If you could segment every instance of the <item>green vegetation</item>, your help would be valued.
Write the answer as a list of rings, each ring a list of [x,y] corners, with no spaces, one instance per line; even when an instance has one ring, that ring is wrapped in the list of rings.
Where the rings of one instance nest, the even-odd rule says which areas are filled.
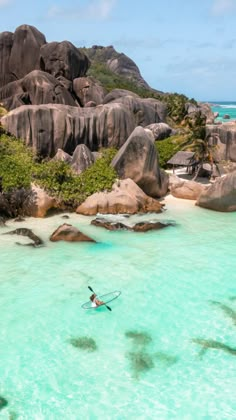
[[[186,134],[178,134],[161,141],[156,141],[155,144],[159,157],[159,162],[160,165],[163,169],[167,168],[167,163],[170,158],[176,153],[182,149],[183,143],[184,145],[189,137],[189,133]]]
[[[0,176],[2,179],[2,189],[4,193],[8,194],[17,189],[29,189],[32,182],[42,187],[51,195],[59,199],[59,201],[67,207],[73,209],[90,195],[96,192],[106,190],[110,190],[117,176],[116,172],[109,164],[117,151],[114,149],[101,150],[101,157],[90,167],[81,174],[77,175],[73,172],[69,164],[59,161],[45,161],[38,163],[34,157],[32,151],[25,146],[23,142],[6,135],[0,135]]]

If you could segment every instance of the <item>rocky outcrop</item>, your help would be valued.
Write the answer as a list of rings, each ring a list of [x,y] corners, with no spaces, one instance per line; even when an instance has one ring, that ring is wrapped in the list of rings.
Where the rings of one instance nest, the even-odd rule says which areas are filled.
[[[162,123],[157,123],[151,124],[145,127],[146,128],[152,131],[154,138],[155,141],[160,140],[162,140],[176,134],[176,130],[173,130],[168,124],[161,122]]]
[[[54,242],[64,240],[62,241],[73,242],[97,242],[81,232],[77,228],[65,223],[57,228],[52,234],[50,237],[50,241]]]
[[[90,63],[86,55],[68,41],[64,41],[62,42],[54,42],[48,43],[42,46],[40,50],[40,68],[45,71],[56,77],[62,76],[68,80],[72,80],[78,77],[85,75],[89,67]]]
[[[55,103],[74,106],[78,106],[71,94],[58,80],[49,74],[39,70],[34,70],[24,77],[24,78],[8,84],[0,89],[0,99],[7,109],[11,110],[22,105],[27,104],[38,105],[42,104]]]
[[[189,118],[193,120],[200,117],[205,120],[206,124],[213,124],[214,122],[215,116],[212,110],[210,105],[207,103],[202,103],[200,102],[196,104],[189,102],[185,104],[185,108],[187,115],[186,119],[187,118]]]
[[[0,33],[0,88],[5,85],[15,80],[16,79],[14,75],[10,72],[9,63],[13,41],[13,33],[11,32],[6,32],[8,31]]]
[[[91,102],[95,104],[96,105],[102,104],[105,96],[106,95],[106,91],[98,81],[92,77],[80,77],[73,80],[73,91],[74,91],[82,106],[88,106],[87,104],[91,103]]]
[[[124,179],[126,180],[117,181],[113,186],[111,192],[104,192],[96,193],[86,199],[76,210],[77,213],[87,215],[96,215],[97,213],[106,214],[131,214],[152,212],[159,213],[162,211],[163,206],[160,202],[149,197],[130,179]]]
[[[49,196],[44,190],[39,187],[35,185],[32,185],[31,192],[31,193],[24,203],[23,212],[24,215],[32,217],[41,218],[45,217],[47,214],[49,210],[59,207],[55,198]]]
[[[72,157],[71,164],[72,169],[78,174],[79,174],[89,167],[93,164],[95,160],[93,155],[86,145],[78,145],[75,150]]]
[[[35,105],[55,103],[69,105],[73,106],[77,106],[72,96],[66,88],[54,77],[49,74],[39,70],[34,70],[22,79],[21,86],[22,84],[23,91],[28,93],[30,101],[29,104]]]
[[[113,46],[104,47],[96,45],[91,48],[86,48],[85,51],[89,58],[93,62],[100,62],[106,65],[110,70],[119,75],[123,76],[127,79],[136,83],[140,87],[150,89],[150,88],[146,81],[142,77],[138,68],[134,61],[132,60],[123,53],[119,53],[115,50]]]
[[[122,89],[117,89],[119,88],[115,89],[114,89],[106,95],[103,101],[104,104],[114,101],[115,101],[120,98],[124,96],[132,96],[135,98],[141,98],[137,94],[128,90]]]
[[[37,29],[35,27],[28,25],[21,25],[15,30],[13,38],[13,43],[10,56],[9,63],[9,71],[14,75],[17,80],[22,78],[33,70],[40,69],[40,61],[39,57],[40,53],[40,49],[46,42],[45,36]]]
[[[43,240],[33,233],[31,229],[25,228],[19,228],[5,233],[3,234],[7,234],[16,235],[25,236],[32,240],[32,243],[27,244],[35,247],[39,247],[39,246],[43,245]],[[18,243],[16,243],[20,245],[22,244]]]
[[[125,95],[127,96],[122,96],[108,103],[118,103],[125,107],[133,114],[135,121],[135,125],[137,126],[139,125],[144,127],[149,125],[149,124],[162,122],[166,120],[167,114],[167,109],[166,105],[162,102],[155,99],[149,98],[145,98],[145,99],[138,97],[134,95]]]
[[[196,204],[201,207],[217,211],[225,212],[229,212],[236,211],[236,171],[233,172],[219,179],[213,184],[204,192],[200,196]]]
[[[72,160],[72,156],[71,156],[67,153],[62,150],[63,149],[58,149],[56,155],[54,156],[52,160],[59,161],[61,161],[66,162],[70,164]]]
[[[146,232],[152,230],[159,230],[169,226],[173,226],[173,222],[148,221],[145,221],[139,222],[132,226],[127,225],[121,222],[116,222],[108,220],[105,218],[97,217],[97,218],[91,221],[91,224],[95,226],[106,228],[108,230],[112,231],[123,230],[127,230],[137,232]]]
[[[72,154],[78,144],[84,143],[91,151],[96,151],[102,147],[113,147],[120,148],[133,130],[135,126],[133,115],[125,108],[119,104],[111,103],[113,104],[101,105],[95,108],[77,108],[59,104],[37,105],[22,106],[10,112],[5,116],[1,118],[1,123],[5,130],[16,137],[21,138],[25,140],[26,145],[30,146],[42,156],[54,157],[58,149],[62,149],[67,153]]]
[[[158,157],[156,149],[154,144],[148,133],[141,127],[136,127],[128,139],[113,159],[111,164],[118,173],[119,178],[123,179],[130,178],[148,195],[152,197],[161,197],[166,194],[168,187],[168,178],[167,174],[159,169]]]
[[[219,125],[206,125],[206,136],[208,140],[211,144],[215,146],[214,155],[216,161],[222,161],[220,160],[231,161],[236,162],[236,122],[229,122]]]
[[[200,195],[208,188],[206,185],[201,184],[194,181],[183,181],[175,184],[171,183],[173,184],[170,187],[170,192],[174,197],[179,198],[193,200],[197,200]]]

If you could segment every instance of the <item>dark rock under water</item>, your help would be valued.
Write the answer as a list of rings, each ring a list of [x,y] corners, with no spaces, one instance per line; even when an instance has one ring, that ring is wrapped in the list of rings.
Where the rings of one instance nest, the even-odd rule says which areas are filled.
[[[84,350],[91,352],[97,350],[97,345],[94,339],[90,337],[82,336],[84,337],[71,338],[69,341],[73,346],[79,349]]]
[[[44,245],[42,239],[37,236],[33,233],[31,229],[25,228],[19,228],[5,233],[3,234],[7,234],[16,235],[25,236],[32,240],[33,242],[25,245],[37,247]],[[26,244],[16,243],[20,245],[24,245]]]

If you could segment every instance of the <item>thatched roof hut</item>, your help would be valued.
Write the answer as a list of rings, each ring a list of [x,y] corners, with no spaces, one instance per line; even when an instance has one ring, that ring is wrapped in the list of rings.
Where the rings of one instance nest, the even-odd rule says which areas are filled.
[[[195,156],[194,152],[184,151],[179,151],[166,163],[175,166],[181,166],[185,167],[194,166],[198,163],[196,159],[195,160]]]

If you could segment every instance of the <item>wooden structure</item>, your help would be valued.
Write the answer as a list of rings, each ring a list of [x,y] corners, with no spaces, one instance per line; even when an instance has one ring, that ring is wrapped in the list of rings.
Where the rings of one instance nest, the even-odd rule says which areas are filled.
[[[172,165],[173,167],[173,173],[176,167],[187,167],[187,172],[189,173],[193,173],[193,172],[196,167],[198,163],[198,162],[195,158],[195,154],[194,152],[184,151],[178,151],[167,163],[168,165]]]

